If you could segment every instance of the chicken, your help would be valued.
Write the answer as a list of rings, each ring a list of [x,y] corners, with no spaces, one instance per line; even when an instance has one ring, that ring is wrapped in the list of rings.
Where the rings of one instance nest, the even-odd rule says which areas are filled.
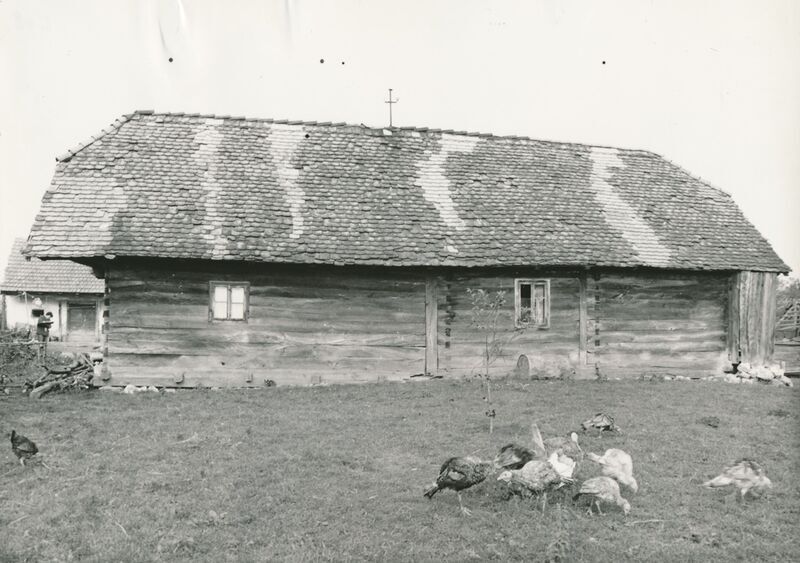
[[[588,479],[582,483],[577,493],[573,496],[573,500],[577,500],[582,496],[592,497],[588,511],[591,515],[593,505],[596,506],[599,514],[603,514],[600,504],[601,502],[615,505],[621,508],[626,516],[630,511],[630,503],[621,496],[618,483],[612,478],[605,476],[599,476]]]
[[[586,455],[590,460],[600,465],[602,474],[612,478],[631,489],[635,494],[638,490],[638,484],[636,480],[633,476],[633,465],[631,456],[623,450],[615,448],[607,449],[602,457],[590,452]]]
[[[547,501],[547,491],[559,488],[567,483],[571,483],[573,479],[564,477],[547,461],[535,459],[525,464],[521,469],[503,471],[496,480],[503,481],[508,487],[509,491],[524,498],[528,498],[541,494],[543,498],[542,505],[542,512]]]
[[[24,436],[16,433],[13,429],[10,436],[10,438],[13,452],[20,461],[23,466],[25,465],[25,460],[32,458],[39,451],[35,443]]]
[[[619,427],[615,425],[613,417],[604,413],[598,413],[585,421],[581,425],[584,432],[594,429],[601,431],[609,431],[616,432],[621,431]]]
[[[457,492],[461,512],[466,515],[472,514],[463,504],[461,496],[461,491],[483,482],[495,469],[493,462],[484,462],[477,457],[468,456],[466,457],[453,457],[445,461],[441,467],[440,471],[435,483],[425,491],[424,496],[430,499],[439,491],[445,489],[451,489]]]
[[[702,485],[708,488],[714,488],[732,485],[738,489],[740,494],[738,498],[742,501],[748,493],[752,498],[757,498],[764,494],[766,490],[772,488],[771,480],[766,475],[766,471],[757,461],[747,458],[743,458],[738,460],[732,465],[725,468],[721,474]]]
[[[494,459],[494,464],[497,469],[520,469],[528,462],[538,457],[537,453],[533,450],[517,444],[511,443],[502,447],[497,455]]]

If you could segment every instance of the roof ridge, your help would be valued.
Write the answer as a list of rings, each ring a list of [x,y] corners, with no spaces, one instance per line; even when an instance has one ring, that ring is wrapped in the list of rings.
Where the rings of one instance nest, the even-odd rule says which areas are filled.
[[[419,126],[370,126],[363,123],[358,124],[342,122],[296,120],[283,118],[264,118],[240,116],[232,116],[225,114],[173,112],[158,112],[151,109],[145,110],[135,110],[133,114],[123,116],[129,119],[136,115],[149,116],[182,117],[200,119],[216,119],[234,121],[241,121],[288,125],[327,127],[358,127],[369,130],[376,131],[388,130],[443,134],[506,140],[526,141],[565,146],[571,146],[619,150],[628,153],[639,153],[656,156],[662,158],[662,156],[650,150],[644,149],[619,147],[610,145],[596,144],[536,138],[524,135],[499,135],[491,133],[458,130]]]
[[[707,187],[719,192],[733,200],[732,194],[726,190],[713,184],[699,175],[691,172],[686,168],[672,160],[662,155],[657,155],[657,156],[686,175]]]
[[[68,151],[56,157],[56,161],[61,162],[67,161],[73,157],[76,154],[94,143],[112,132],[117,130],[131,119],[136,113],[141,113],[137,111],[133,114],[125,114],[120,118],[117,119],[107,127],[101,130],[99,134],[91,136],[89,140],[78,144],[74,148],[66,150]]]

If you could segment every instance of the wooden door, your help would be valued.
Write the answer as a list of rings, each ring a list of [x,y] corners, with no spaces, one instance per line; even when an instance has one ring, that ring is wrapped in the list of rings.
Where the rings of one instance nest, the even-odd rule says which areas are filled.
[[[67,306],[67,323],[66,340],[71,342],[80,341],[94,341],[96,334],[96,324],[97,314],[96,303],[77,303],[69,302]]]

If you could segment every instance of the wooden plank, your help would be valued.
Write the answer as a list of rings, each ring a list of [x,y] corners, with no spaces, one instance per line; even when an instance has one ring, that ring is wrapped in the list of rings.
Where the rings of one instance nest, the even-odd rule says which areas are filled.
[[[579,363],[584,367],[587,363],[587,335],[588,317],[587,294],[587,277],[585,271],[578,280],[580,285],[579,292]]]
[[[205,344],[217,342],[226,343],[276,344],[285,344],[289,343],[342,345],[347,344],[407,346],[424,346],[424,339],[421,334],[401,332],[380,332],[376,331],[364,332],[324,332],[320,331],[292,332],[273,330],[269,327],[238,324],[229,328],[218,325],[208,325],[204,327],[178,331],[166,328],[147,328],[115,327],[110,340],[117,344],[133,344],[139,342],[147,343],[155,341],[165,344],[189,341]]]
[[[631,332],[622,330],[616,331],[603,330],[603,341],[611,343],[628,342],[653,343],[688,342],[697,343],[713,343],[726,342],[726,331],[720,327],[719,329],[668,331]]]
[[[426,339],[425,346],[426,347],[424,372],[435,376],[438,372],[438,301],[437,280],[434,278],[428,278],[426,282],[425,307],[426,329]]]
[[[728,351],[730,363],[737,364],[741,362],[742,338],[740,320],[741,322],[741,273],[735,273],[730,277],[729,296],[729,303],[728,320],[729,334]]]
[[[762,339],[764,345],[765,363],[771,362],[774,354],[775,332],[777,308],[777,274],[764,272],[765,284],[763,310]]]

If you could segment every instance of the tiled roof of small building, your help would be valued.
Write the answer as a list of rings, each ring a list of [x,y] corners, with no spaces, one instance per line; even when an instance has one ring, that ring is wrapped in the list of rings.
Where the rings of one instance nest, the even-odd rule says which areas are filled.
[[[728,195],[651,152],[418,128],[385,129],[339,124],[137,112],[121,119],[97,137],[60,158],[50,189],[45,196],[25,252],[44,257],[134,256],[275,262],[413,266],[494,266],[511,265],[653,267],[701,270],[789,270]]]
[[[40,260],[36,258],[26,259],[21,253],[25,243],[25,239],[15,239],[8,262],[3,280],[0,286],[0,291],[9,292],[73,293],[104,293],[104,280],[95,278],[91,268],[68,260]]]

